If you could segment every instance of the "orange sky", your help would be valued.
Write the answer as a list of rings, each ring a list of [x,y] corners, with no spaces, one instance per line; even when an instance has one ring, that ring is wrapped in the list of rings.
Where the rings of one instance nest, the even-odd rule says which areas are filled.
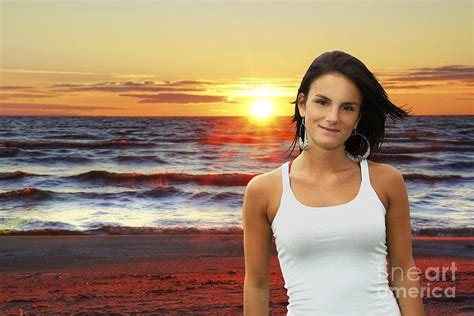
[[[0,115],[87,115],[140,116],[251,115],[260,107],[269,106],[273,115],[293,115],[293,101],[302,76],[313,59],[325,51],[343,50],[362,60],[380,81],[395,104],[412,108],[415,115],[433,115],[474,114],[473,89],[473,66],[472,1],[442,1],[436,2],[390,1],[367,2],[357,1],[275,1],[271,3],[259,1],[119,1],[0,1],[1,8],[0,87]]]

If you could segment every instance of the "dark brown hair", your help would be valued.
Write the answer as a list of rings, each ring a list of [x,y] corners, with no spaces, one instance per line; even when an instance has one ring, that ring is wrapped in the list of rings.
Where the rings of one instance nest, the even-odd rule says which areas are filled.
[[[362,95],[362,102],[360,112],[361,118],[357,126],[357,132],[362,134],[369,140],[371,152],[367,159],[370,159],[379,149],[382,145],[384,139],[385,129],[385,124],[387,117],[400,120],[405,119],[411,115],[410,110],[406,111],[392,103],[389,99],[385,91],[372,72],[358,59],[347,53],[336,50],[337,51],[326,52],[322,54],[314,60],[306,72],[298,89],[296,100],[290,103],[295,105],[295,112],[290,123],[296,122],[295,129],[295,136],[293,140],[291,150],[287,158],[290,156],[298,142],[298,137],[304,137],[304,127],[301,128],[302,118],[299,112],[298,105],[298,94],[304,93],[304,103],[306,103],[310,87],[313,82],[321,76],[330,73],[338,73],[343,75],[352,81],[358,88]],[[366,142],[360,137],[350,137],[345,143],[345,149],[353,155],[361,155],[366,149]],[[302,135],[297,135],[299,130]]]

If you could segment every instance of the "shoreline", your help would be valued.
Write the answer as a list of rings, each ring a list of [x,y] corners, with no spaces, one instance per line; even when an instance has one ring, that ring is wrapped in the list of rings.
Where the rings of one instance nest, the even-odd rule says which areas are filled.
[[[112,312],[121,313],[136,312],[147,313],[210,314],[243,315],[243,285],[244,277],[243,234],[229,234],[105,235],[0,236],[0,276],[3,281],[0,285],[0,314],[9,313]],[[449,267],[454,261],[457,267],[455,280],[432,282],[422,276],[421,285],[427,288],[456,286],[456,297],[424,297],[426,315],[462,314],[474,312],[474,308],[467,303],[474,299],[474,237],[429,237],[415,236],[413,240],[413,251],[416,264],[423,273],[426,269]],[[276,253],[274,238],[270,262],[270,314],[284,314],[288,300]]]

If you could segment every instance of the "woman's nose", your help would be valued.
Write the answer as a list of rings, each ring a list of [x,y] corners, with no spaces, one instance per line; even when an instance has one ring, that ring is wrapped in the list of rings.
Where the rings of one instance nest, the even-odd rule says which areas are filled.
[[[339,113],[337,107],[331,107],[330,111],[328,112],[326,117],[327,121],[332,122],[336,122],[338,121],[338,117]]]

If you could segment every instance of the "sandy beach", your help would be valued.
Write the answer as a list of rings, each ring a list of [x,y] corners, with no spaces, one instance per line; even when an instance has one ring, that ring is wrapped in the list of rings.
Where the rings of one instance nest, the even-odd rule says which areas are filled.
[[[210,315],[241,315],[243,311],[243,294],[244,264],[242,234],[211,235],[207,234],[191,234],[187,235],[103,235],[43,236],[0,236],[0,276],[2,281],[0,285],[0,314],[14,315],[46,313],[135,313],[178,315],[189,314]],[[413,244],[416,265],[423,273],[428,269],[456,266],[455,279],[428,281],[422,273],[422,286],[429,290],[437,287],[444,289],[450,287],[455,290],[455,296],[424,297],[426,315],[466,315],[474,313],[474,237],[464,238],[414,237]],[[285,315],[287,298],[274,244],[271,266],[270,315]]]

